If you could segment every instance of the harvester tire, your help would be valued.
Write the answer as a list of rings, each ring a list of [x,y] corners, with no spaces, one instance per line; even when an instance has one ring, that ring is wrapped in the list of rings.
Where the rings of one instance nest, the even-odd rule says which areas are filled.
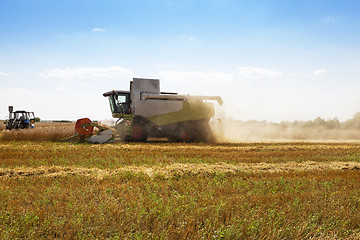
[[[194,142],[194,130],[193,132],[190,128],[183,126],[179,128],[178,128],[175,134],[175,138],[177,142],[182,142],[189,143]]]
[[[197,131],[196,141],[201,142],[212,143],[216,142],[216,139],[213,133],[211,128],[207,122],[203,123],[201,123],[198,127],[198,133]]]
[[[132,141],[143,142],[147,141],[148,135],[147,130],[145,125],[134,123],[132,131]]]

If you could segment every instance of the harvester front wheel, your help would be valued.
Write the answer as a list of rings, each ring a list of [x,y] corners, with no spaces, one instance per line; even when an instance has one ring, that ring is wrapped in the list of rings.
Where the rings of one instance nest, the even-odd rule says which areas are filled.
[[[132,140],[134,141],[145,142],[147,140],[148,136],[146,126],[139,124],[135,124],[133,125],[132,134]]]

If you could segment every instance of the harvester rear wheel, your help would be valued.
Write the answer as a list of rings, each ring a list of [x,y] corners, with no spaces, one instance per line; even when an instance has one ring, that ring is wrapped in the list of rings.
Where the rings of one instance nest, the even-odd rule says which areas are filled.
[[[213,143],[216,142],[216,139],[213,133],[211,128],[207,122],[202,122],[204,123],[200,123],[197,128],[196,141],[209,143]]]
[[[194,141],[194,130],[193,132],[190,128],[186,127],[182,126],[184,127],[180,127],[176,132],[175,137],[176,141],[181,142],[190,143]]]

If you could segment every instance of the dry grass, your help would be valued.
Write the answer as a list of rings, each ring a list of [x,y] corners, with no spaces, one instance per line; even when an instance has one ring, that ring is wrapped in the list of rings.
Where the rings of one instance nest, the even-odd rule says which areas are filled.
[[[120,143],[101,145],[62,143],[57,142],[1,141],[0,149],[0,239],[220,239],[360,239],[360,145],[355,143],[285,143],[209,144],[134,143],[128,144]]]
[[[328,161],[340,162],[359,161],[360,153],[360,145],[347,143],[263,143],[241,144],[205,144],[201,143],[195,144],[165,143],[138,144],[136,143],[120,143],[100,145],[80,144],[49,142],[12,142],[6,141],[0,144],[0,167],[10,167],[25,166],[29,167],[52,166],[96,167],[102,169],[114,169],[125,166],[141,166],[168,165],[176,163],[197,164],[213,164],[221,162],[228,164],[251,163],[265,163],[304,162],[308,161],[319,162],[330,162]]]
[[[55,166],[47,167],[43,166],[39,167],[27,167],[5,168],[0,168],[0,177],[28,177],[33,176],[52,177],[68,175],[81,175],[101,179],[109,176],[121,174],[128,172],[139,173],[149,176],[150,178],[154,178],[160,176],[167,178],[185,175],[200,176],[206,176],[220,174],[254,173],[277,173],[284,172],[307,171],[345,170],[350,170],[355,171],[360,170],[360,162],[304,162],[300,163],[294,162],[287,162],[285,163],[239,163],[235,165],[222,163],[210,164],[184,164],[176,163],[168,165],[140,166],[126,166],[114,169],[85,168],[83,167],[63,167]]]
[[[11,131],[7,130],[3,130],[0,133],[0,141],[26,140],[29,141],[58,141],[67,137],[71,136],[75,134],[74,123],[66,123],[44,122],[39,122],[41,123],[36,123],[34,128],[26,129],[11,130]],[[5,129],[5,127],[2,128]]]

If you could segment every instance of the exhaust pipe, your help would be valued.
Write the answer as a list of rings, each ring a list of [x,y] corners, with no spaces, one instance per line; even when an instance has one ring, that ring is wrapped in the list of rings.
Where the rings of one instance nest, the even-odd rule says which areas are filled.
[[[12,118],[13,106],[8,106],[9,114],[9,119],[11,119]]]

